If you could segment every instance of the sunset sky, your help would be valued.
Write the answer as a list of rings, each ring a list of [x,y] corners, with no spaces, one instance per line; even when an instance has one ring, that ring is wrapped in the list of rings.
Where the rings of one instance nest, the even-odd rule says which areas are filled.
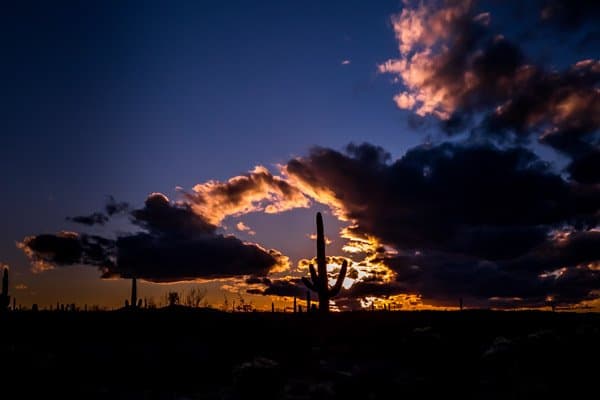
[[[3,132],[0,147],[1,188],[0,263],[10,267],[11,294],[22,306],[72,303],[119,307],[129,295],[130,276],[139,277],[139,295],[162,302],[166,291],[207,288],[207,302],[216,307],[243,298],[266,310],[273,300],[280,308],[307,290],[298,279],[308,274],[308,260],[315,256],[315,212],[323,211],[332,279],[345,256],[351,261],[344,289],[332,305],[343,311],[391,301],[402,308],[455,307],[461,296],[469,307],[547,307],[551,300],[565,309],[600,310],[600,10],[599,2],[556,0],[512,1],[309,1],[100,2],[92,4],[67,1],[11,4],[2,13]]]

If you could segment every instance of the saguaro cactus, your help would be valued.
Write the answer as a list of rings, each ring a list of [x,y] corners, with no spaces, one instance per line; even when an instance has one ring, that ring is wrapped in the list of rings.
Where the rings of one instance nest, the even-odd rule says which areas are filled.
[[[137,304],[137,281],[135,277],[133,277],[132,280],[131,297],[131,301],[130,303],[132,307],[135,307]]]
[[[137,300],[137,281],[135,277],[133,277],[132,280],[131,294],[131,298],[130,301],[125,300],[125,308],[133,308],[131,309],[141,308],[142,304],[142,300],[141,299]]]
[[[3,272],[2,287],[2,291],[0,295],[0,311],[7,311],[10,304],[10,297],[8,294],[8,269],[9,268],[5,267]]]
[[[311,280],[303,276],[302,280],[306,287],[318,294],[319,302],[319,311],[322,313],[329,313],[329,300],[334,297],[340,292],[347,270],[347,261],[344,260],[336,282],[334,286],[330,288],[328,283],[327,264],[325,254],[325,239],[323,225],[323,221],[321,213],[317,213],[316,219],[317,227],[317,271],[312,264],[309,265]]]

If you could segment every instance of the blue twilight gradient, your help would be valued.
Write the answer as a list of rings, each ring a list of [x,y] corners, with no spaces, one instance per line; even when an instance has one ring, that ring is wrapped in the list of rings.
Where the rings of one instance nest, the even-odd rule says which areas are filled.
[[[65,216],[87,214],[101,208],[107,194],[139,206],[150,192],[159,191],[173,197],[175,185],[187,188],[209,179],[225,179],[244,172],[259,164],[270,166],[306,152],[312,145],[340,148],[352,141],[376,143],[398,156],[430,135],[410,127],[408,112],[398,110],[391,99],[398,89],[389,75],[377,75],[377,64],[398,55],[389,17],[400,10],[401,1],[278,1],[182,1],[20,2],[4,7],[1,14],[2,134],[0,145],[0,186],[4,190],[0,200],[0,261],[10,264],[18,281],[43,289],[44,275],[30,276],[27,261],[13,243],[28,234],[80,228],[65,221]],[[274,216],[267,216],[255,239],[269,248],[294,242],[295,238],[280,238]],[[278,221],[287,226],[298,226],[299,250],[312,245],[305,237],[313,225],[308,212],[295,212]],[[242,219],[257,229],[258,215]],[[97,272],[86,270],[85,276],[97,276]]]

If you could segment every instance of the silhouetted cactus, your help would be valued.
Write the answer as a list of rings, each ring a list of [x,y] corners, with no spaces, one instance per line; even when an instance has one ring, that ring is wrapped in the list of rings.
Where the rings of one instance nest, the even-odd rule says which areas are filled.
[[[5,267],[3,272],[2,287],[2,291],[0,295],[0,311],[7,311],[10,304],[10,297],[8,294],[8,269],[9,268]]]
[[[132,279],[131,298],[131,306],[134,307],[137,305],[137,281],[135,277],[133,278]]]
[[[137,300],[137,281],[135,277],[133,277],[132,280],[131,294],[131,298],[130,301],[125,300],[125,308],[136,309],[141,309],[142,307],[142,299]]]
[[[311,290],[315,291],[318,295],[319,299],[319,311],[322,313],[329,313],[329,303],[330,299],[336,296],[340,292],[347,269],[347,261],[344,260],[335,285],[329,289],[327,270],[327,264],[325,254],[325,239],[323,225],[323,221],[321,213],[317,213],[316,219],[317,225],[317,272],[312,264],[309,265],[311,279],[304,277],[302,279],[303,283]]]

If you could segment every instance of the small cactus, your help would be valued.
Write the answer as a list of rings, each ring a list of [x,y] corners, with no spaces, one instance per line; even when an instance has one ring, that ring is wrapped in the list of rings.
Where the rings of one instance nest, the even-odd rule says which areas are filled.
[[[311,279],[304,277],[301,279],[307,288],[317,293],[319,298],[319,311],[322,313],[329,313],[329,303],[330,299],[336,296],[340,292],[347,270],[347,261],[344,260],[336,282],[334,286],[330,289],[328,284],[327,265],[325,254],[325,239],[323,225],[323,221],[321,213],[317,213],[316,219],[317,227],[317,272],[312,264],[309,265]],[[310,304],[309,298],[307,294],[307,302]]]
[[[5,267],[3,272],[2,287],[2,291],[0,294],[0,311],[7,311],[10,304],[10,297],[8,294],[8,283],[9,285],[8,276],[8,269],[9,268]]]

